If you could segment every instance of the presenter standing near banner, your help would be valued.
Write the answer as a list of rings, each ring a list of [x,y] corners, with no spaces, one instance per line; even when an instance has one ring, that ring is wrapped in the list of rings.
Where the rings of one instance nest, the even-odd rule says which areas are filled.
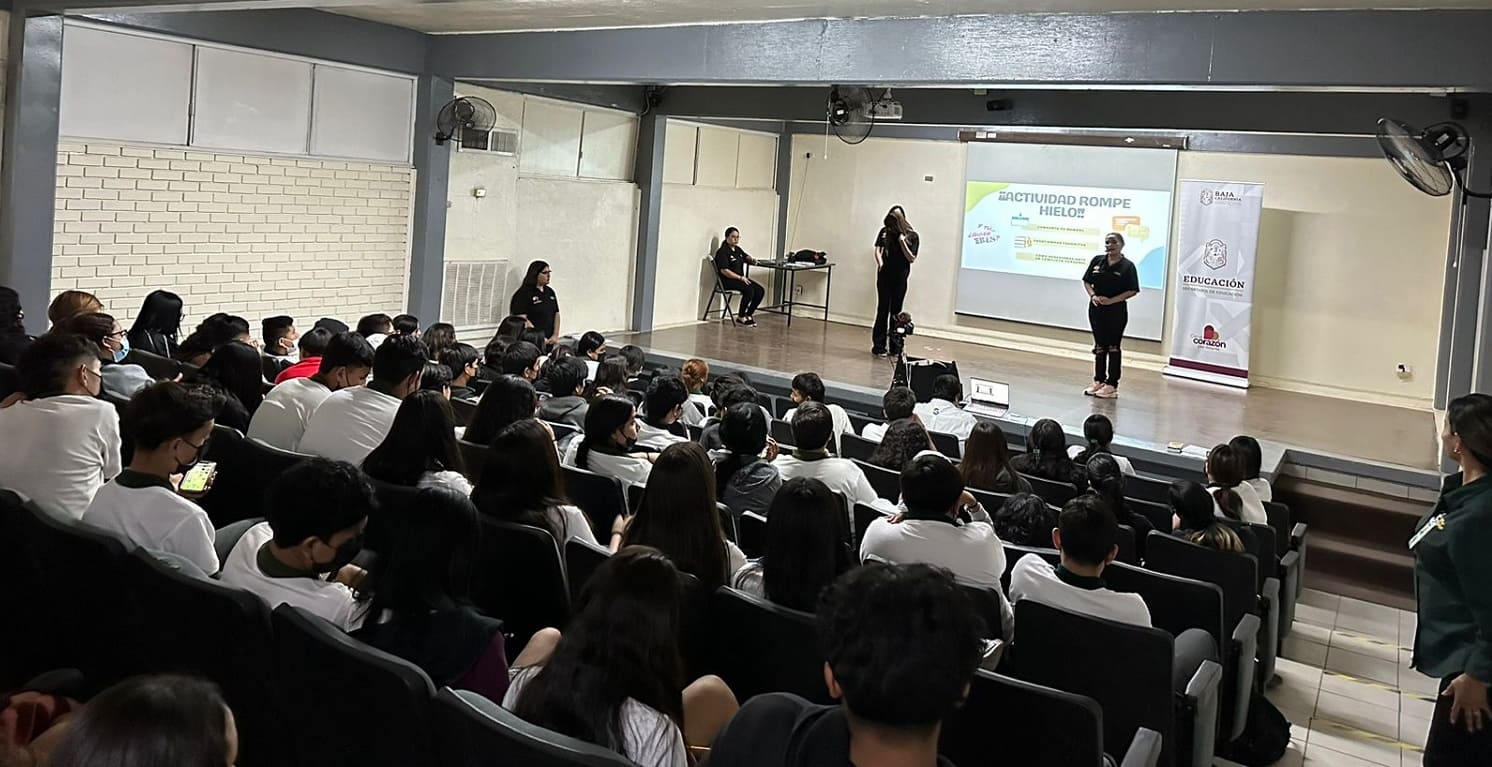
[[[1120,382],[1122,358],[1121,345],[1128,319],[1127,300],[1140,293],[1137,266],[1123,255],[1124,237],[1116,232],[1112,232],[1104,237],[1104,253],[1092,259],[1083,277],[1084,286],[1089,298],[1089,320],[1094,339],[1095,370],[1093,383],[1084,391],[1085,395],[1108,399],[1118,398],[1117,388]]]
[[[916,260],[920,245],[920,237],[907,220],[904,210],[898,205],[889,210],[875,241],[874,254],[877,265],[877,306],[873,332],[872,353],[879,356],[888,354],[887,335],[896,315],[902,312],[911,265]]]

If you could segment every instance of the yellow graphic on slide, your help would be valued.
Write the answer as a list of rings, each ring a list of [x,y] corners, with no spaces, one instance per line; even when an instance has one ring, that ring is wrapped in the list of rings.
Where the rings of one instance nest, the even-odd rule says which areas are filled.
[[[966,213],[973,210],[985,197],[1008,188],[1011,184],[1005,183],[971,181],[966,184]]]

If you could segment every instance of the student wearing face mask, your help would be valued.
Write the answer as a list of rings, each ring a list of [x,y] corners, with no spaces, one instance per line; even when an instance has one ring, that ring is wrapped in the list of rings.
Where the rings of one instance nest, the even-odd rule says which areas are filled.
[[[263,365],[265,380],[273,381],[284,370],[298,361],[298,348],[297,343],[300,335],[297,330],[292,317],[283,315],[265,318],[262,322],[262,352],[265,358]]]
[[[223,563],[221,582],[256,594],[272,608],[284,603],[302,608],[349,632],[361,627],[368,607],[354,592],[366,573],[350,563],[362,549],[363,530],[376,502],[370,481],[352,464],[314,457],[289,468],[270,484],[264,501],[267,520],[247,530]]]
[[[375,353],[368,341],[356,333],[343,332],[331,337],[319,358],[320,362],[316,373],[310,377],[294,378],[278,384],[266,395],[253,416],[247,432],[249,437],[286,450],[296,451],[312,414],[332,393],[348,387],[363,385],[371,371]],[[312,331],[308,336],[321,331]]]
[[[629,398],[617,395],[606,395],[591,403],[586,415],[583,438],[573,440],[567,450],[563,463],[601,474],[616,477],[631,484],[645,484],[651,471],[655,454],[632,452],[637,442],[638,429],[635,406]]]
[[[67,332],[81,335],[95,345],[96,351],[102,363],[102,393],[122,399],[127,399],[154,381],[142,366],[123,362],[130,353],[130,343],[126,332],[113,316],[99,312],[88,312],[68,319],[64,327]]]

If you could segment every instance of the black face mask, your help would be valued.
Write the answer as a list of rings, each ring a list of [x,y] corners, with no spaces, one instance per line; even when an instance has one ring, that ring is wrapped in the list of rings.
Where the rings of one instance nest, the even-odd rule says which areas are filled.
[[[325,563],[313,563],[313,572],[320,573],[334,573],[352,562],[355,557],[360,553],[363,547],[364,537],[360,534],[349,539],[335,549],[336,553],[332,559]]]

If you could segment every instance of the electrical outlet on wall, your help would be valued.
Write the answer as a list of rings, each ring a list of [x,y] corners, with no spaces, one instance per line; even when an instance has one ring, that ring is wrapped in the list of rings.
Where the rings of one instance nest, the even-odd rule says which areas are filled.
[[[803,295],[804,287],[802,286],[794,286],[794,298],[800,297]]]
[[[1399,363],[1396,367],[1396,374],[1400,379],[1405,381],[1412,380],[1413,376],[1413,370],[1412,366],[1406,363]]]

